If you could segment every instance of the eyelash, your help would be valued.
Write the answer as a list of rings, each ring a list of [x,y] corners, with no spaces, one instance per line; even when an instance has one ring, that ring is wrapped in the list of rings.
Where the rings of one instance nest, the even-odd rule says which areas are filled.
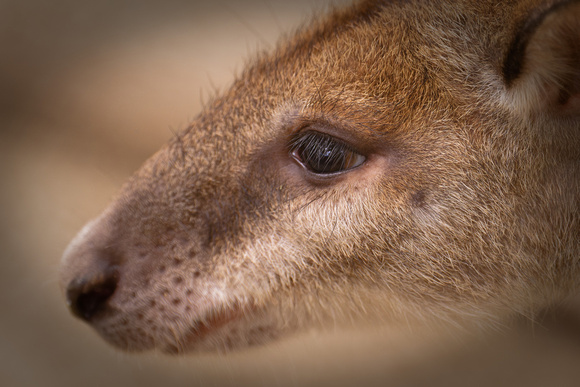
[[[341,172],[352,169],[361,165],[367,158],[355,151],[347,144],[329,135],[313,131],[303,132],[293,140],[290,145],[290,154],[301,164],[307,169],[312,172],[321,175],[327,175]]]

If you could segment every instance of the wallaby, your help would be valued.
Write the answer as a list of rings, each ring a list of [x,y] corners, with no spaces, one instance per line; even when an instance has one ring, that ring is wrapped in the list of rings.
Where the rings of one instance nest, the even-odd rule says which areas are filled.
[[[155,349],[171,353],[199,350],[225,350],[263,343],[301,329],[355,321],[493,328],[519,315],[533,316],[536,311],[573,293],[580,284],[580,1],[562,0],[485,0],[421,1],[366,0],[309,24],[266,54],[259,55],[221,96],[215,98],[193,122],[157,153],[128,181],[117,199],[100,217],[86,225],[65,251],[60,279],[71,313],[91,324],[107,342],[128,351]]]

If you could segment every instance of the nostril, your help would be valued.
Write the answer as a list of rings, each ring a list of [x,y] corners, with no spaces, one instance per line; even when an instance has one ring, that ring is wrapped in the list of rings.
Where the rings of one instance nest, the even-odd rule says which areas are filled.
[[[118,283],[118,271],[114,268],[110,268],[104,272],[96,275],[72,281],[67,288],[66,295],[69,307],[74,315],[86,321],[90,321],[97,313],[105,309],[108,301],[115,291]]]

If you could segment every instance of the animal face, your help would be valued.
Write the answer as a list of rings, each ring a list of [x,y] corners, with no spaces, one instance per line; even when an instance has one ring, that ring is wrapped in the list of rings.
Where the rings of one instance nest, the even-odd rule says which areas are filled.
[[[109,342],[125,350],[159,349],[166,352],[226,349],[266,342],[302,328],[349,321],[405,322],[415,324],[494,325],[522,312],[527,314],[577,288],[579,247],[580,151],[580,8],[575,1],[461,2],[366,1],[332,14],[279,44],[274,52],[256,58],[225,94],[218,97],[181,133],[155,155],[126,183],[115,203],[82,230],[66,250],[61,271],[62,286],[73,313],[88,322]]]

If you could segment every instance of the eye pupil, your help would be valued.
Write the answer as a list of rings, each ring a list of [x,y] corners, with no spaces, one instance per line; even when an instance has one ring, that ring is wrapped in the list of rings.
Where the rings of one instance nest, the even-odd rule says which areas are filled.
[[[365,161],[365,157],[351,149],[349,145],[331,136],[317,132],[309,131],[297,137],[291,144],[291,153],[293,157],[307,169],[317,174],[331,174],[340,172],[354,168],[360,165]]]

